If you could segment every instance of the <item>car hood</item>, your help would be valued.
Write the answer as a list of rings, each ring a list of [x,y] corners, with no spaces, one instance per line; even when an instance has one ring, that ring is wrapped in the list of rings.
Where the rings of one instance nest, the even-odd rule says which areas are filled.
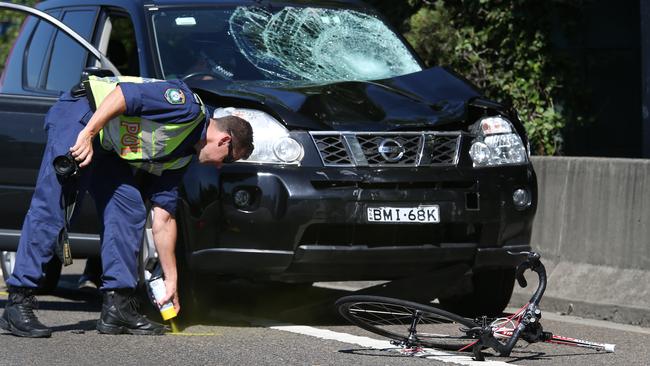
[[[470,84],[440,66],[418,72],[388,79],[372,81],[351,81],[320,83],[308,82],[291,82],[199,80],[189,80],[188,84],[210,105],[217,107],[233,106],[260,109],[265,111],[284,123],[290,128],[314,130],[347,130],[380,131],[436,128],[452,122],[464,121],[467,110],[467,102],[480,95]]]

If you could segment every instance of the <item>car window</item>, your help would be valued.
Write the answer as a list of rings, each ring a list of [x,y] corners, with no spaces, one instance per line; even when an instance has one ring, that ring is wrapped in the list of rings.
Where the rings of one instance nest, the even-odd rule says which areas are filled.
[[[106,56],[122,75],[126,75],[139,76],[139,66],[138,51],[134,26],[128,14],[121,9],[116,9],[110,8],[103,24],[100,25],[97,37],[97,49]],[[100,61],[96,60],[95,67],[101,67]]]
[[[26,86],[30,88],[38,88],[44,71],[44,62],[46,58],[46,53],[50,48],[50,43],[55,33],[55,27],[49,23],[41,20],[38,23],[26,49],[24,69]],[[48,13],[57,19],[61,13],[59,12]]]
[[[68,90],[80,81],[81,73],[87,61],[87,51],[80,45],[66,34],[58,30],[55,40],[48,70],[47,79],[45,87],[47,90],[60,91]],[[86,40],[90,40],[92,33],[96,11],[93,9],[83,10],[69,10],[65,12],[62,21]]]
[[[108,58],[116,67],[122,75],[138,76],[140,74],[137,47],[134,28],[132,23],[128,16],[123,16],[120,14],[111,14],[108,19],[110,23],[110,35],[105,53]]]
[[[304,6],[234,6],[204,7],[191,9],[167,8],[152,12],[152,22],[159,60],[165,78],[192,77],[240,80],[295,80],[314,81],[369,80],[387,78],[419,71],[421,67],[412,53],[399,37],[377,15],[356,9]]]

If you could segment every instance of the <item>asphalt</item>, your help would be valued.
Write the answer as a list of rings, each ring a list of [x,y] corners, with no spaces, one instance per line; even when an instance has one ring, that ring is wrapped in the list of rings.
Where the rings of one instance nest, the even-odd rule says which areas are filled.
[[[326,287],[297,288],[289,286],[273,286],[240,282],[215,285],[217,289],[211,295],[212,310],[202,314],[193,314],[195,319],[183,325],[181,334],[168,334],[164,336],[101,335],[94,329],[100,305],[98,294],[80,292],[74,288],[77,274],[68,272],[62,276],[62,286],[53,295],[39,296],[40,303],[39,318],[54,329],[54,333],[51,339],[28,339],[18,338],[4,332],[0,333],[0,365],[28,364],[33,365],[229,365],[435,365],[449,364],[452,356],[405,355],[393,349],[378,349],[354,343],[352,336],[381,341],[381,338],[346,323],[338,317],[331,305],[335,299],[362,285],[361,283],[345,284],[330,284]],[[519,365],[646,365],[650,363],[650,329],[602,321],[545,313],[543,320],[546,329],[558,334],[616,344],[617,352],[613,354],[547,344],[532,344],[525,348],[517,348],[511,358],[488,357],[489,360]],[[0,293],[0,306],[4,306],[7,293]],[[303,327],[286,327],[297,324]]]

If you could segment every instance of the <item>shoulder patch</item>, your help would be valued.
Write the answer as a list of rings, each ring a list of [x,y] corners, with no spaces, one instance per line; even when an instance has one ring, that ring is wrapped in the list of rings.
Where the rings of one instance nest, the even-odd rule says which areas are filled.
[[[180,89],[174,88],[168,88],[165,92],[165,99],[171,104],[184,104],[186,99],[184,94]]]

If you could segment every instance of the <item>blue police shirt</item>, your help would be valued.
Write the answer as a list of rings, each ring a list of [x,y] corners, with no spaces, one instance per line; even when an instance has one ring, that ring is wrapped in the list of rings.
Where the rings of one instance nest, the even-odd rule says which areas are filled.
[[[200,104],[197,98],[185,83],[179,80],[162,81],[139,83],[124,82],[119,84],[126,101],[126,116],[136,116],[160,123],[185,123],[194,120],[201,111]],[[193,147],[200,139],[209,117],[207,110],[205,122],[199,124],[192,132],[170,156],[170,158],[176,158],[197,153]],[[166,95],[169,89],[180,90],[184,96],[183,103],[172,103]]]
[[[126,103],[126,116],[137,116],[160,123],[185,123],[194,120],[201,112],[200,103],[193,93],[185,83],[179,80],[169,80],[143,83],[134,83],[124,82],[119,84]],[[152,202],[174,215],[178,196],[178,186],[181,182],[186,168],[175,170],[167,170],[159,177],[146,177],[144,186],[140,187],[144,197],[148,197]],[[197,153],[194,146],[203,136],[209,116],[206,111],[205,120],[196,126],[190,135],[170,154],[171,159]],[[184,99],[182,103],[178,103],[178,100],[169,100],[166,93],[171,89],[176,89],[182,92]]]

